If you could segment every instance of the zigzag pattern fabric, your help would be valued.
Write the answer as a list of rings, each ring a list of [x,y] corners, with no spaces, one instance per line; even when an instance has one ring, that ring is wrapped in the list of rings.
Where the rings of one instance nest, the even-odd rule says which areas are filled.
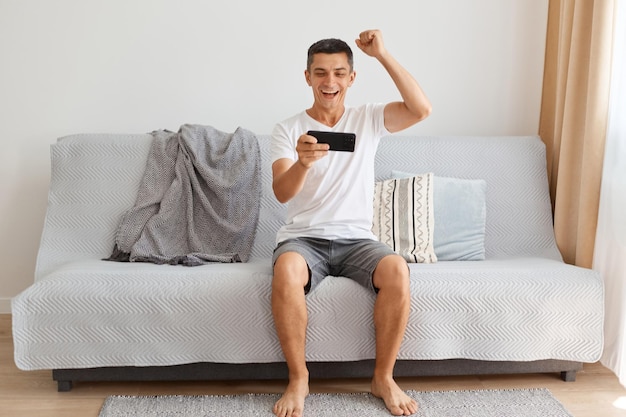
[[[249,263],[219,263],[193,267],[100,261],[109,254],[122,216],[134,203],[153,139],[151,135],[79,135],[60,139],[52,148],[52,170],[48,208],[37,261],[36,282],[12,300],[15,363],[22,370],[111,366],[162,366],[206,361],[232,363],[284,361],[271,318],[271,254],[275,244],[275,232],[284,220],[285,208],[272,197],[269,136],[258,136],[262,161],[260,219]],[[430,172],[442,176],[484,179],[487,183],[486,261],[411,264],[411,317],[399,355],[400,359],[434,360],[456,358],[502,361],[526,361],[556,359],[589,362],[598,360],[603,348],[603,283],[597,272],[563,264],[553,239],[543,146],[539,137],[469,138],[392,137],[381,140],[376,165],[378,181],[392,178],[391,171]],[[348,361],[374,358],[375,350],[372,312],[375,296],[349,279],[332,276],[307,296],[310,323],[306,358],[311,361]]]
[[[433,177],[433,173],[428,173],[410,178],[394,179],[376,182],[374,189],[374,214],[372,231],[378,237],[380,241],[386,244],[410,263],[430,263],[438,261],[434,251]]]
[[[177,133],[162,130],[153,132],[154,138],[135,205],[124,214],[116,238],[113,253],[107,260],[179,264],[195,266],[210,262],[246,262],[249,258],[258,222],[260,199],[260,153],[255,135],[250,131],[239,128],[233,133],[222,132],[210,126],[185,124]]]

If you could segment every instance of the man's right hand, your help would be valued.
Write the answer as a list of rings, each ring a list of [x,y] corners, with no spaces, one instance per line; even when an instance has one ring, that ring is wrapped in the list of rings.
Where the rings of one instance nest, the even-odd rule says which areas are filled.
[[[298,155],[298,163],[302,164],[305,168],[309,168],[318,160],[328,155],[330,145],[323,143],[317,143],[317,138],[306,134],[304,134],[299,137],[296,148]]]
[[[328,155],[329,145],[322,143],[318,143],[315,137],[304,134],[298,138],[296,149],[299,159],[295,162],[289,158],[283,158],[276,161],[272,164],[273,178],[273,187],[274,193],[280,203],[286,203],[297,194],[301,191],[308,173],[309,168],[318,160]]]

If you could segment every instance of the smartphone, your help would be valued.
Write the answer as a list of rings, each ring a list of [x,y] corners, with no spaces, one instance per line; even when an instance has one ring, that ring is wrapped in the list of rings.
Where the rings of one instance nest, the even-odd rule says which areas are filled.
[[[356,135],[353,133],[333,132],[316,131],[308,131],[307,134],[308,135],[316,137],[319,143],[325,143],[331,145],[329,150],[334,151],[354,152],[355,147]]]

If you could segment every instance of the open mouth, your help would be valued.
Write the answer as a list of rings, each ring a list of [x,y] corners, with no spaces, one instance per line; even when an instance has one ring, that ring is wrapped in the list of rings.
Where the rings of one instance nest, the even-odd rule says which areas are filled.
[[[322,95],[326,98],[333,98],[340,93],[336,90],[330,91],[326,91],[322,90]]]

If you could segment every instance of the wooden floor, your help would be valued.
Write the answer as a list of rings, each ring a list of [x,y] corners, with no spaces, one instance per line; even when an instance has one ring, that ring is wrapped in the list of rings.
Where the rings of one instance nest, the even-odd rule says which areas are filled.
[[[13,359],[13,345],[11,333],[11,315],[0,315],[0,416],[21,417],[31,416],[44,417],[70,416],[97,417],[104,400],[108,395],[161,395],[165,394],[188,395],[256,393],[281,393],[285,386],[285,381],[249,381],[170,383],[77,383],[71,392],[58,393],[50,371],[21,371],[16,368]],[[562,382],[557,374],[535,374],[511,376],[424,377],[420,378],[403,378],[398,381],[402,388],[420,391],[525,388],[547,388],[561,401],[574,417],[626,417],[626,390],[619,384],[615,375],[600,364],[588,364],[578,373],[576,382]],[[345,380],[317,380],[311,382],[311,392],[365,392],[369,390],[369,381],[365,379]]]

